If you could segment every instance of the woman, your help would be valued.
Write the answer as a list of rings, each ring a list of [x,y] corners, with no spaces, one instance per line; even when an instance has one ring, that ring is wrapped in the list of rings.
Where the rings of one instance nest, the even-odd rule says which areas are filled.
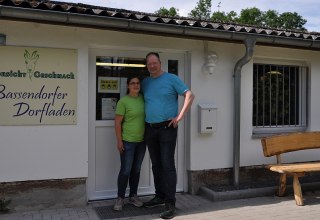
[[[140,175],[141,165],[145,154],[146,148],[144,140],[145,119],[144,108],[144,102],[143,97],[140,93],[140,79],[135,76],[127,78],[127,95],[121,98],[117,104],[115,120],[115,131],[117,139],[117,147],[120,154],[121,166],[117,181],[118,187],[118,198],[113,208],[115,211],[121,211],[124,205],[125,194],[128,182],[129,181],[130,192],[129,195],[128,203],[132,204],[140,208],[143,204],[137,196],[137,191]]]

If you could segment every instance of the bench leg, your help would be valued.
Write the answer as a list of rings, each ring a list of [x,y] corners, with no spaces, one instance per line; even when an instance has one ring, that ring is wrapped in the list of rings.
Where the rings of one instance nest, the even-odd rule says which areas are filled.
[[[299,175],[295,174],[293,176],[293,183],[294,195],[296,203],[296,205],[301,206],[305,205],[304,204],[301,188],[301,186],[299,180]]]
[[[286,180],[287,180],[286,176],[287,178],[286,174],[280,174],[279,184],[278,195],[280,197],[281,197],[285,196],[286,190]]]

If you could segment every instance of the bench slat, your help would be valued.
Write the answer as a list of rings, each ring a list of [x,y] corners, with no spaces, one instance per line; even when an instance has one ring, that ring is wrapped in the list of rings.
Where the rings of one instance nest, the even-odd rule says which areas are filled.
[[[278,135],[262,138],[261,141],[263,149],[264,156],[268,157],[288,152],[309,149],[320,148],[320,132],[318,131],[314,131],[312,132],[290,133],[288,134]]]
[[[320,171],[320,163],[302,163],[300,164],[273,164],[267,165],[268,169],[269,169],[272,171],[280,173],[294,173],[313,172]]]

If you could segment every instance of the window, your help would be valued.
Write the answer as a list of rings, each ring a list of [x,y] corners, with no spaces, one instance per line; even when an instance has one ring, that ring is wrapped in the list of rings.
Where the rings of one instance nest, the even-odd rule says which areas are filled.
[[[168,72],[173,74],[178,75],[178,62],[180,61],[176,60],[168,60]]]
[[[254,63],[253,68],[253,116],[252,120],[253,126],[253,134],[265,134],[280,133],[294,131],[302,131],[306,129],[307,123],[307,67],[298,65],[284,65],[272,64]]]
[[[126,90],[127,86],[126,82],[128,77],[133,74],[138,76],[142,79],[148,76],[149,74],[145,66],[145,59],[143,58],[117,57],[105,56],[97,56],[96,59],[96,120],[113,120],[115,116],[115,112],[116,104],[119,99],[126,94]]]

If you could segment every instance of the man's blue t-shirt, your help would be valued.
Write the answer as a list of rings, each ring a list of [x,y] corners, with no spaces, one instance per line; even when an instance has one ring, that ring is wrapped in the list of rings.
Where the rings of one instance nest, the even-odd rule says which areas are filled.
[[[179,77],[173,74],[169,73],[164,73],[157,77],[148,77],[143,80],[142,85],[142,90],[144,95],[145,105],[145,111],[146,117],[145,121],[149,123],[156,123],[166,121],[172,119],[177,116],[178,112],[178,95],[183,95],[189,89]]]

